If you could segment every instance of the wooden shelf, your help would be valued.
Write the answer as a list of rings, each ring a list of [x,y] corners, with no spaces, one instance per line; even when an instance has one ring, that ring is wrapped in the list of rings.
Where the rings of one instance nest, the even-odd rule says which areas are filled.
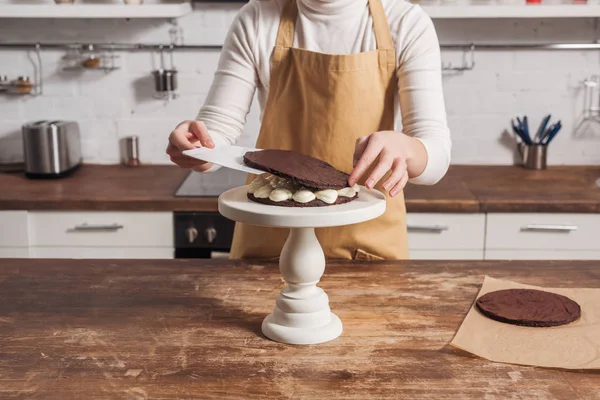
[[[422,7],[432,19],[475,19],[498,18],[593,18],[600,17],[600,5],[518,5],[514,6],[510,5],[477,5],[463,6],[423,5]]]
[[[190,2],[177,3],[133,5],[119,4],[115,5],[85,4],[65,4],[61,5],[53,4],[44,5],[26,4],[22,5],[14,4],[0,5],[0,18],[178,18],[193,11]],[[499,18],[600,18],[600,5],[459,5],[421,5],[432,19],[476,19]]]
[[[177,18],[189,13],[193,10],[190,3],[183,3],[130,5],[126,4],[107,5],[95,4],[49,4],[45,5],[26,4],[22,5],[14,4],[0,5],[0,18],[113,18]]]

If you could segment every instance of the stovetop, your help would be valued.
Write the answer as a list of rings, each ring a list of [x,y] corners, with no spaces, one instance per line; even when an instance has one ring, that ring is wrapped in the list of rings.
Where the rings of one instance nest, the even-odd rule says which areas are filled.
[[[190,172],[175,192],[174,197],[217,197],[222,193],[232,188],[244,185],[247,175],[246,173],[226,168],[221,168],[214,172],[206,173]]]

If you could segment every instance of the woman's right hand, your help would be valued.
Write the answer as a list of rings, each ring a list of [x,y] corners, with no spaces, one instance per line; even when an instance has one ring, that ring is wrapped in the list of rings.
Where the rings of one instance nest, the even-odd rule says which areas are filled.
[[[214,148],[214,143],[205,124],[200,121],[187,120],[179,124],[169,135],[169,143],[165,152],[170,156],[171,161],[182,168],[191,169],[200,172],[206,171],[212,167],[212,164],[182,154],[183,151],[201,147]]]

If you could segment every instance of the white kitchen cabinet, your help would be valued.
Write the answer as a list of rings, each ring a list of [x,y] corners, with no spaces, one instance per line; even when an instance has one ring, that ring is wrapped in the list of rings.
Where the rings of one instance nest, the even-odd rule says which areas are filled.
[[[485,259],[492,260],[600,260],[600,251],[588,250],[486,250],[485,255]]]
[[[410,250],[409,258],[413,260],[482,260],[484,257],[484,248],[477,250]]]
[[[409,253],[410,259],[482,259],[484,251],[485,219],[485,214],[441,213],[407,213],[407,222]]]
[[[4,258],[29,258],[29,248],[25,247],[14,247],[12,248],[0,248],[0,259]],[[0,260],[0,265],[2,265],[2,261]]]
[[[31,212],[29,217],[31,230],[31,246],[106,247],[173,247],[172,212],[108,212],[96,211],[94,212]]]
[[[101,211],[85,212],[67,212],[35,211],[29,213],[30,237],[30,256],[38,258],[174,258],[174,248],[173,237],[172,212],[105,212]]]
[[[485,259],[600,259],[600,215],[594,214],[559,213],[489,213],[487,217],[485,252]]]
[[[80,247],[32,247],[30,253],[32,258],[62,258],[85,259],[155,259],[170,259],[174,257],[174,249],[170,247]]]
[[[0,258],[26,258],[29,254],[29,234],[28,215],[27,211],[0,211]]]

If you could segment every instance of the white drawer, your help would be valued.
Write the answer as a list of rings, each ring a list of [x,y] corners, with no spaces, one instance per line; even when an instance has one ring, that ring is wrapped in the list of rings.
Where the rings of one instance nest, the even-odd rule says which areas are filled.
[[[478,250],[412,250],[410,251],[409,258],[413,260],[483,260],[484,256],[484,249]]]
[[[28,218],[27,211],[0,211],[0,248],[7,247],[27,247],[29,243],[28,234]]]
[[[31,247],[31,258],[58,258],[81,259],[169,259],[174,258],[174,248],[170,247],[120,247],[116,248],[100,247]]]
[[[552,250],[549,249],[545,250],[487,250],[485,253],[485,259],[490,260],[600,260],[600,250]]]
[[[600,250],[600,214],[542,213],[490,213],[487,217],[486,249],[522,249],[533,250],[537,249],[562,250]]]
[[[4,247],[0,247],[0,258],[29,258],[29,248],[25,247],[18,247],[12,248]],[[1,267],[4,263],[0,260],[0,265]]]
[[[409,250],[429,249],[444,250],[474,250],[479,249],[483,250],[484,246],[485,218],[485,214],[457,214],[435,213],[407,213],[407,220],[408,240]]]
[[[173,247],[173,230],[172,213],[164,212],[34,212],[30,212],[31,246],[104,247]]]

